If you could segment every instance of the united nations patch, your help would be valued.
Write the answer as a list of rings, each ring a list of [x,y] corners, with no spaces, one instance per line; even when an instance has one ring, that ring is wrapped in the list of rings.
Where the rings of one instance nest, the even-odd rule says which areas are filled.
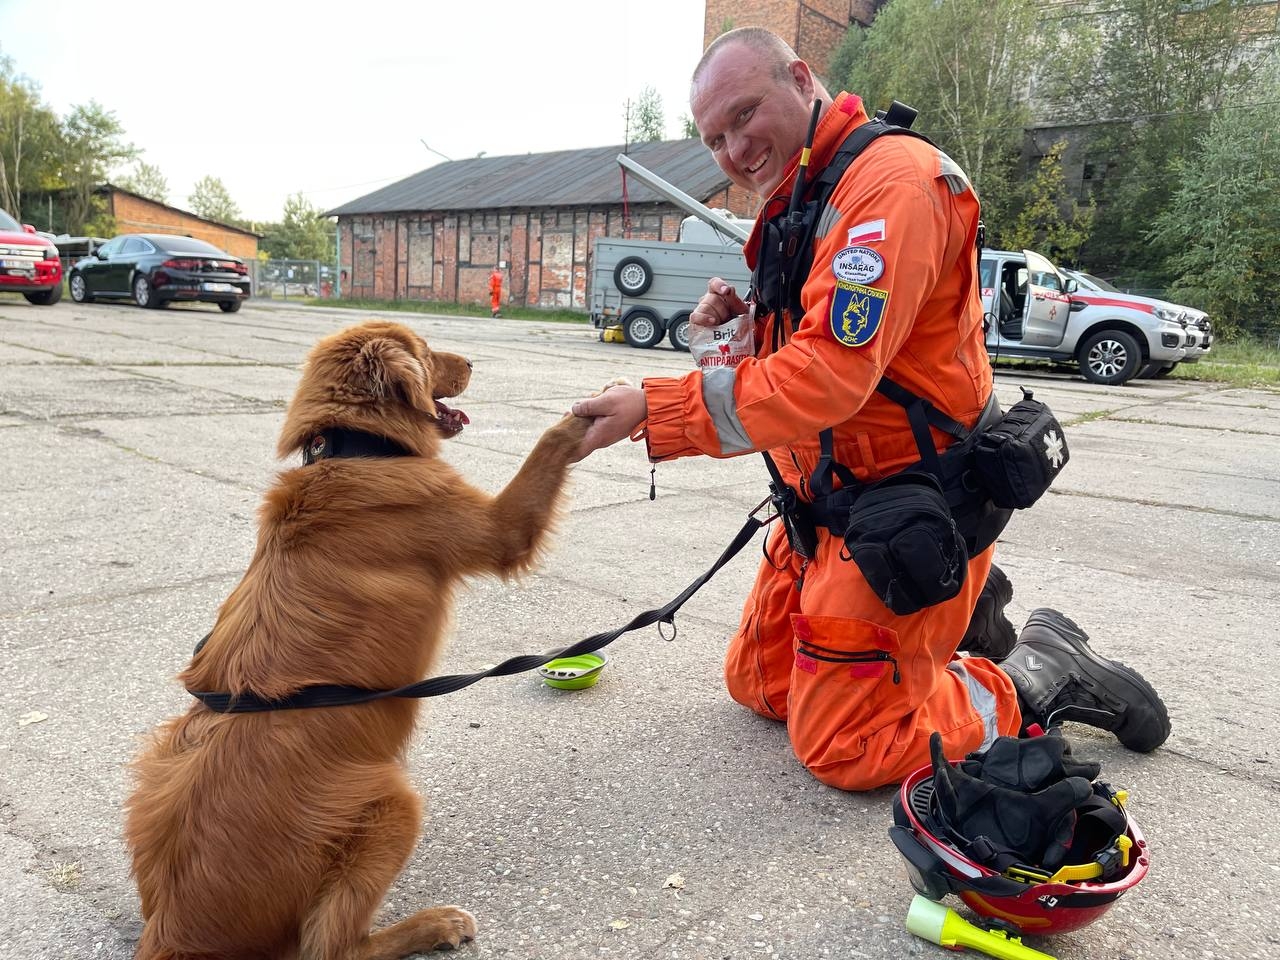
[[[837,252],[832,261],[832,272],[837,279],[862,284],[869,284],[877,279],[883,274],[885,265],[883,258],[880,254],[868,247],[862,246],[848,246]]]
[[[832,294],[829,322],[830,328],[836,340],[847,346],[860,347],[871,341],[879,329],[889,295],[886,291],[839,279]]]

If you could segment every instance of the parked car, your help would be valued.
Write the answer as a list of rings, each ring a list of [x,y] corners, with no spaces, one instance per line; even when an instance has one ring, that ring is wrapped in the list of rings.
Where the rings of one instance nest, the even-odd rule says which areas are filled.
[[[1138,372],[1138,378],[1166,377],[1180,363],[1196,363],[1209,352],[1213,340],[1212,327],[1207,314],[1197,309],[1153,298],[1124,293],[1106,281],[1086,272],[1064,268],[1063,272],[1067,277],[1076,279],[1082,292],[1076,295],[1088,302],[1091,294],[1142,304],[1149,304],[1156,314],[1166,318],[1176,312],[1187,333],[1186,353],[1181,361],[1170,363],[1151,362]]]
[[[1179,313],[1109,295],[1080,294],[1078,281],[1063,274],[1050,260],[1032,251],[1015,252],[986,249],[981,256],[981,291],[987,316],[986,346],[989,356],[1042,359],[1075,365],[1090,382],[1115,385],[1130,381],[1149,364],[1170,365],[1182,361],[1186,353],[1187,334]]]
[[[243,261],[206,242],[189,237],[157,234],[130,234],[115,237],[86,257],[76,262],[69,272],[68,285],[72,299],[81,304],[98,299],[132,298],[139,307],[162,308],[172,301],[196,301],[216,303],[223,312],[236,312],[250,295],[248,269]]]
[[[28,302],[37,305],[50,305],[60,301],[62,294],[63,271],[57,248],[46,236],[39,234],[30,224],[21,224],[6,212],[0,209],[0,292],[20,292]]]

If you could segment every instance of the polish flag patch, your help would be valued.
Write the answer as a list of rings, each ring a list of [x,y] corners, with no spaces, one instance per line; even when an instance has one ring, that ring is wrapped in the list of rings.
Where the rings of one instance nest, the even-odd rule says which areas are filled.
[[[847,240],[847,245],[852,245],[885,240],[885,219],[878,219],[860,224],[849,229]]]

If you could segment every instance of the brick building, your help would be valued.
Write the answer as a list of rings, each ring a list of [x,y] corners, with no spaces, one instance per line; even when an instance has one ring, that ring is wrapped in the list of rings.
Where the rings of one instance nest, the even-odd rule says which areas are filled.
[[[114,219],[118,234],[142,233],[172,234],[200,239],[250,263],[256,260],[260,235],[241,228],[211,220],[139,195],[107,183],[95,192],[106,199],[107,211]]]
[[[722,33],[733,28],[755,26],[769,29],[780,37],[825,80],[831,59],[852,24],[867,26],[887,0],[706,0],[704,22],[704,47]]]
[[[460,160],[440,164],[326,212],[337,219],[343,295],[359,298],[481,302],[488,300],[487,279],[495,264],[505,263],[504,300],[527,306],[585,308],[594,238],[605,236],[674,241],[685,213],[632,178],[624,179],[616,158],[624,147],[612,147]],[[758,198],[731,184],[699,140],[693,139],[630,145],[628,152],[633,159],[710,207],[727,209],[737,216],[754,216]]]

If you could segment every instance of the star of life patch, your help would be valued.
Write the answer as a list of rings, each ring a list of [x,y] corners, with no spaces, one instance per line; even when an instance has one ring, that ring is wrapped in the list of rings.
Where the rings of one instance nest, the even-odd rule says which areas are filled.
[[[832,261],[832,272],[837,279],[863,284],[872,283],[884,273],[885,263],[880,254],[868,247],[862,246],[848,246],[837,252]]]
[[[832,294],[829,318],[829,328],[837,341],[849,347],[861,347],[870,342],[879,330],[889,296],[888,291],[841,279],[837,281]]]

